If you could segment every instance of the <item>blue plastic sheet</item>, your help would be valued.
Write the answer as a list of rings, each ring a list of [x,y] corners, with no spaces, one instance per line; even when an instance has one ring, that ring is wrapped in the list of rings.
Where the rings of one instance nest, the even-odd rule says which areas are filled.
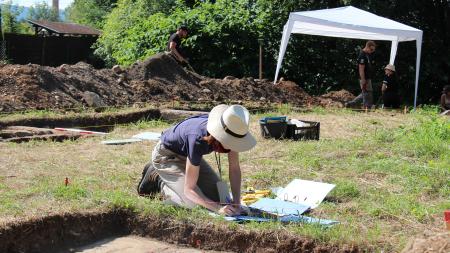
[[[247,221],[262,222],[279,221],[285,223],[296,223],[315,224],[327,227],[330,227],[334,225],[339,224],[339,222],[334,220],[322,219],[305,216],[301,215],[302,216],[293,215],[290,215],[286,216],[280,217],[277,219],[273,218],[267,218],[248,216],[243,216],[225,217],[226,220],[230,221],[243,222]]]

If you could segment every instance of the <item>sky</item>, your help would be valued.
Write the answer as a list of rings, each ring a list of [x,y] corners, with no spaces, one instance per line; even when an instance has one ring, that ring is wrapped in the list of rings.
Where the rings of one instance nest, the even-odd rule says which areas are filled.
[[[12,3],[16,5],[29,7],[37,3],[41,3],[43,1],[47,2],[50,7],[52,4],[52,0],[12,0]],[[74,0],[59,0],[59,7],[60,9],[64,9],[70,5]],[[0,0],[0,3],[8,2],[8,0]]]

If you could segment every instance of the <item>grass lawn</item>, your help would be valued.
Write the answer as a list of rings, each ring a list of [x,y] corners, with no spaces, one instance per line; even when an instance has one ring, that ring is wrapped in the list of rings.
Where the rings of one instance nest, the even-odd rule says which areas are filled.
[[[325,202],[313,211],[309,216],[339,220],[341,224],[328,229],[302,224],[283,225],[276,222],[263,224],[251,223],[243,225],[249,229],[264,230],[284,230],[334,244],[356,244],[373,251],[400,251],[408,239],[426,230],[439,231],[443,229],[443,211],[450,208],[450,124],[448,118],[442,118],[429,111],[419,111],[410,114],[382,111],[364,113],[345,110],[332,110],[318,109],[305,113],[288,113],[287,107],[278,112],[253,115],[252,130],[258,140],[256,148],[241,155],[241,166],[243,173],[243,185],[258,188],[284,186],[295,178],[327,182],[337,185]],[[143,167],[150,157],[154,142],[145,142],[120,146],[107,146],[100,144],[101,139],[128,138],[132,135],[144,131],[161,131],[170,125],[161,121],[149,121],[119,126],[107,136],[62,142],[0,143],[0,225],[36,217],[70,212],[95,211],[121,207],[144,213],[148,212],[171,216],[175,219],[209,220],[223,224],[224,222],[211,217],[203,210],[197,209],[191,211],[162,205],[159,201],[137,197],[136,186]],[[321,140],[300,142],[271,140],[261,138],[257,121],[261,116],[286,114],[293,118],[321,122]],[[214,168],[213,155],[209,155],[207,159]],[[64,181],[67,176],[70,185],[65,186]]]

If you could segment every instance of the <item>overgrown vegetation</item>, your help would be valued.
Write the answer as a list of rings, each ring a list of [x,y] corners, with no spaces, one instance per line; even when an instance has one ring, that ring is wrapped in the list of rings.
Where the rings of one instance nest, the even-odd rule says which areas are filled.
[[[443,210],[449,209],[450,181],[450,123],[447,118],[436,116],[434,112],[422,110],[409,114],[378,111],[370,113],[358,113],[346,110],[325,111],[320,108],[304,114],[288,113],[289,117],[321,122],[321,141],[280,141],[261,138],[257,121],[261,116],[286,114],[290,105],[282,105],[277,112],[254,115],[251,130],[258,139],[258,145],[252,150],[242,154],[243,186],[252,186],[258,189],[285,185],[295,178],[335,183],[336,187],[322,204],[309,215],[315,217],[339,220],[342,224],[329,229],[309,225],[270,223],[263,224],[253,223],[244,225],[245,229],[268,230],[286,229],[297,234],[309,236],[323,242],[342,244],[355,243],[372,251],[399,252],[410,237],[427,230],[432,230],[441,223]],[[41,216],[48,212],[54,213],[125,208],[144,214],[150,213],[194,222],[198,219],[225,223],[210,216],[202,209],[188,210],[164,205],[158,200],[150,200],[136,196],[135,189],[144,165],[149,159],[154,143],[146,142],[122,146],[104,146],[99,143],[103,139],[125,138],[142,131],[161,131],[170,125],[161,121],[142,121],[137,123],[119,126],[107,136],[60,143],[48,142],[33,142],[21,144],[0,143],[0,212],[0,224],[9,221],[16,216],[25,217]],[[209,163],[214,164],[212,156],[207,156]],[[67,176],[69,183],[66,187],[64,181]]]

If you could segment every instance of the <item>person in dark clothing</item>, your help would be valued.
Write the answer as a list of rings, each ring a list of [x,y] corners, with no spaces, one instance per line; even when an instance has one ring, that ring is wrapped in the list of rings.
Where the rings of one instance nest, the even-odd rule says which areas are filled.
[[[168,46],[167,44],[167,49],[175,58],[175,59],[181,63],[188,63],[182,49],[181,45],[181,41],[182,39],[187,37],[188,33],[188,30],[186,26],[180,26],[177,31],[177,32],[172,34],[169,39]]]
[[[371,108],[373,103],[373,96],[372,81],[371,81],[373,74],[373,64],[374,64],[372,55],[375,51],[376,45],[374,41],[367,41],[365,47],[361,51],[357,59],[358,63],[358,67],[359,81],[361,92],[356,98],[346,104],[346,106],[354,106],[362,102],[362,103],[365,108]]]
[[[395,72],[395,66],[391,64],[388,64],[385,68],[385,74],[381,89],[383,102],[384,107],[393,108],[399,108],[400,106],[400,101],[398,93],[398,89],[397,78]]]

